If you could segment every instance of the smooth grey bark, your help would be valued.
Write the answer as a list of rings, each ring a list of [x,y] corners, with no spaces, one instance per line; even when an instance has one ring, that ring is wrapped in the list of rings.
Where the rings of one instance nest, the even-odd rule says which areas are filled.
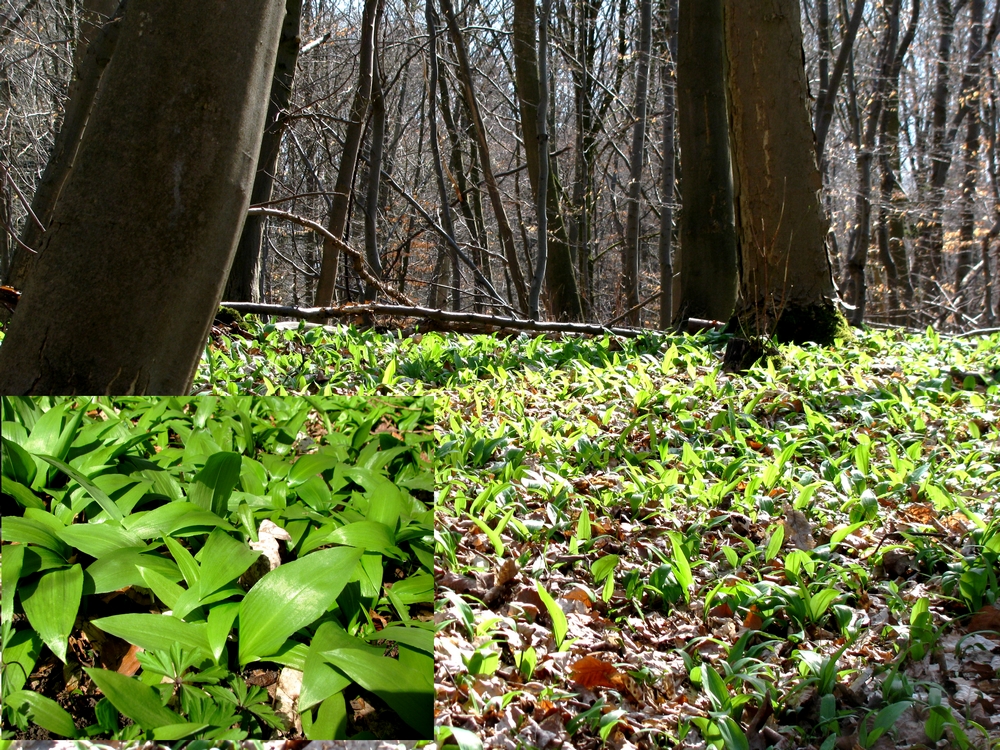
[[[18,289],[23,288],[33,269],[45,230],[49,225],[60,194],[71,172],[105,69],[110,61],[118,42],[122,16],[126,8],[126,0],[122,0],[117,6],[116,14],[93,38],[80,59],[70,86],[64,116],[47,163],[32,198],[31,211],[41,224],[31,220],[26,221],[20,240],[13,248],[10,267],[5,277],[5,283]]]
[[[678,323],[688,318],[728,321],[736,304],[738,282],[737,245],[730,160],[729,131],[725,84],[724,0],[680,0],[678,52],[678,125],[682,166],[680,233],[680,293]]]
[[[740,251],[740,297],[735,319],[743,334],[750,337],[777,335],[781,340],[831,343],[842,320],[834,305],[835,292],[826,247],[827,223],[821,200],[822,187],[808,105],[808,89],[802,57],[802,37],[799,0],[763,0],[753,4],[738,0],[728,0],[725,5],[728,96],[737,234]]]
[[[658,252],[660,268],[660,328],[665,330],[670,327],[673,316],[673,260],[672,255],[673,209],[675,186],[675,134],[676,64],[678,53],[679,0],[669,0],[664,10],[665,18],[664,25],[667,39],[666,54],[661,63],[660,72],[664,111],[663,122],[661,179],[662,202],[660,217],[660,234],[658,244]],[[725,136],[728,144],[728,131]]]
[[[73,169],[53,215],[36,268],[27,283],[0,350],[0,392],[15,395],[72,394],[136,394],[181,395],[188,392],[218,304],[247,206],[267,109],[267,99],[285,5],[284,0],[242,0],[239,4],[188,0],[131,0],[115,55],[108,67]]]
[[[374,53],[379,22],[382,16],[383,0],[365,0],[362,18],[358,79],[349,120],[345,132],[340,164],[334,189],[333,204],[327,224],[330,233],[339,238],[344,236],[349,217],[354,180],[364,127],[370,106]],[[336,244],[324,237],[320,274],[314,302],[318,306],[330,306],[336,298],[336,280],[339,272],[340,252]]]
[[[261,144],[250,204],[263,204],[271,199],[282,137],[287,123],[287,109],[290,101],[300,44],[299,36],[302,0],[286,0],[286,8],[272,81],[265,129]],[[265,216],[251,215],[246,218],[224,292],[224,300],[258,302],[263,298],[263,280],[264,251],[263,235]]]
[[[629,324],[635,326],[640,323],[639,294],[640,229],[640,209],[641,179],[645,156],[645,138],[647,122],[647,98],[649,70],[649,55],[651,44],[651,0],[640,0],[639,38],[637,52],[636,88],[633,116],[634,120],[630,153],[630,177],[626,215],[625,240],[622,251],[622,284],[624,305],[628,313],[625,317]]]

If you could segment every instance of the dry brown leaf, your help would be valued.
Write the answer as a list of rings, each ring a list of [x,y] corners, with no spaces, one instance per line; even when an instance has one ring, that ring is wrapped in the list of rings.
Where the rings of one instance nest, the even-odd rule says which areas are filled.
[[[595,657],[586,656],[573,663],[570,668],[573,680],[582,686],[588,688],[600,687],[615,688],[621,684],[621,673],[611,664]]]
[[[763,621],[756,606],[755,605],[751,605],[748,612],[743,621],[743,627],[754,630],[758,630],[762,627]]]

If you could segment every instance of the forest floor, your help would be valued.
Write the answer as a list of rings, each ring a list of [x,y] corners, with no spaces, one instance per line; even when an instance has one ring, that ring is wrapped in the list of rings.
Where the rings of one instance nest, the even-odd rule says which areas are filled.
[[[723,335],[676,337],[653,333],[638,339],[375,333],[343,328],[281,330],[247,321],[243,329],[217,330],[199,375],[201,392],[314,393],[319,392],[432,393],[438,396],[436,718],[439,746],[514,748],[587,747],[789,748],[1000,747],[1000,336],[965,339],[871,331],[833,348],[781,347],[781,357],[737,375],[722,372]]]

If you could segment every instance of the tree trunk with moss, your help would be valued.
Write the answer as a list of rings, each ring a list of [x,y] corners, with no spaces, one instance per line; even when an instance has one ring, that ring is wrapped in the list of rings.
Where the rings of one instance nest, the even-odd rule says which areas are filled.
[[[763,0],[759,3],[726,0],[726,46],[728,61],[728,86],[736,225],[740,254],[740,299],[735,314],[738,332],[747,338],[775,335],[782,341],[831,343],[844,320],[835,307],[835,290],[826,246],[827,222],[820,198],[822,188],[808,106],[808,89],[802,56],[799,0]]]
[[[114,59],[108,66],[72,171],[57,204],[38,262],[24,289],[0,351],[0,392],[13,395],[87,394],[187,394],[218,306],[246,211],[267,109],[267,101],[285,5],[285,0],[243,0],[239,4],[185,0],[130,0]]]

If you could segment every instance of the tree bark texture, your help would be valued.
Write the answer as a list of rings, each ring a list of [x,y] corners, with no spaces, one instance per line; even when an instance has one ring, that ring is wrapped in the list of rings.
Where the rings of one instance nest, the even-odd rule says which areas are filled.
[[[840,320],[834,305],[834,287],[825,244],[827,226],[820,195],[821,183],[807,101],[808,91],[802,56],[799,0],[763,0],[757,3],[726,0],[726,44],[736,225],[740,254],[740,301],[736,310],[738,324],[745,336],[777,335],[781,340],[832,342]]]
[[[382,75],[379,52],[376,48],[372,90],[372,120],[368,166],[368,179],[364,210],[365,222],[364,240],[366,261],[373,276],[382,280],[382,265],[377,242],[377,218],[380,204],[381,174],[383,160],[386,118],[385,100],[382,83]],[[376,302],[377,287],[370,283],[365,284],[365,302]]]
[[[544,277],[551,314],[556,319],[583,320],[583,311],[574,266],[572,249],[563,216],[561,202],[562,190],[557,171],[550,168],[547,151],[540,148],[540,131],[542,120],[538,114],[538,104],[541,100],[541,88],[548,83],[540,81],[538,55],[536,51],[535,0],[515,0],[513,7],[512,43],[522,135],[529,181],[537,204],[539,196],[543,191],[545,199],[545,220],[548,224],[547,241],[547,254]],[[545,187],[540,186],[539,177],[543,165],[546,172]]]
[[[678,67],[678,120],[683,176],[680,226],[681,278],[679,318],[728,320],[735,307],[738,283],[737,252],[725,82],[725,55],[724,0],[681,0],[679,12]]]
[[[363,13],[359,57],[358,83],[356,88],[349,121],[345,131],[344,142],[328,224],[329,231],[338,238],[343,239],[349,217],[354,178],[361,142],[370,104],[374,54],[378,25],[382,12],[383,0],[365,0]],[[319,306],[329,306],[336,298],[336,281],[339,270],[340,253],[338,247],[329,240],[324,240],[320,274],[314,303]]]
[[[72,169],[104,72],[116,48],[126,1],[120,3],[114,18],[102,27],[80,57],[73,80],[70,86],[63,120],[47,162],[32,199],[32,212],[42,224],[31,221],[26,222],[21,238],[21,245],[14,245],[9,273],[5,277],[5,283],[18,289],[22,289],[32,271],[37,255],[26,250],[25,246],[37,252],[42,247],[42,238],[51,220],[55,205]]]
[[[0,393],[23,395],[64,394],[139,394],[180,395],[188,392],[217,307],[247,206],[267,109],[267,100],[285,6],[284,0],[243,0],[238,4],[214,0],[131,0],[113,61],[109,66],[78,153],[76,165],[63,190],[34,272],[26,285],[0,351]]]
[[[660,270],[660,328],[666,330],[671,326],[673,315],[673,251],[672,247],[674,194],[675,190],[675,106],[677,82],[676,65],[678,50],[679,5],[678,0],[669,0],[664,10],[664,23],[667,40],[666,49],[661,63],[660,72],[664,108],[662,146],[661,183],[662,199],[660,219],[660,234],[658,242],[658,251]],[[733,268],[735,281],[735,248],[734,244]],[[725,136],[728,147],[728,131]]]
[[[640,210],[641,178],[645,154],[645,137],[647,121],[647,98],[649,70],[649,55],[651,44],[651,0],[639,0],[640,19],[639,24],[640,29],[637,53],[636,87],[630,155],[630,177],[626,221],[625,241],[622,252],[622,279],[624,308],[632,310],[626,319],[630,325],[637,326],[640,321],[639,297],[640,277],[639,271],[640,259]]]
[[[300,43],[299,35],[302,0],[286,0],[286,8],[271,87],[266,124],[258,158],[257,169],[251,194],[251,204],[265,203],[271,199],[281,142],[287,120],[287,110],[290,101]],[[263,232],[266,218],[257,214],[246,218],[224,292],[225,300],[259,302],[263,295]]]

